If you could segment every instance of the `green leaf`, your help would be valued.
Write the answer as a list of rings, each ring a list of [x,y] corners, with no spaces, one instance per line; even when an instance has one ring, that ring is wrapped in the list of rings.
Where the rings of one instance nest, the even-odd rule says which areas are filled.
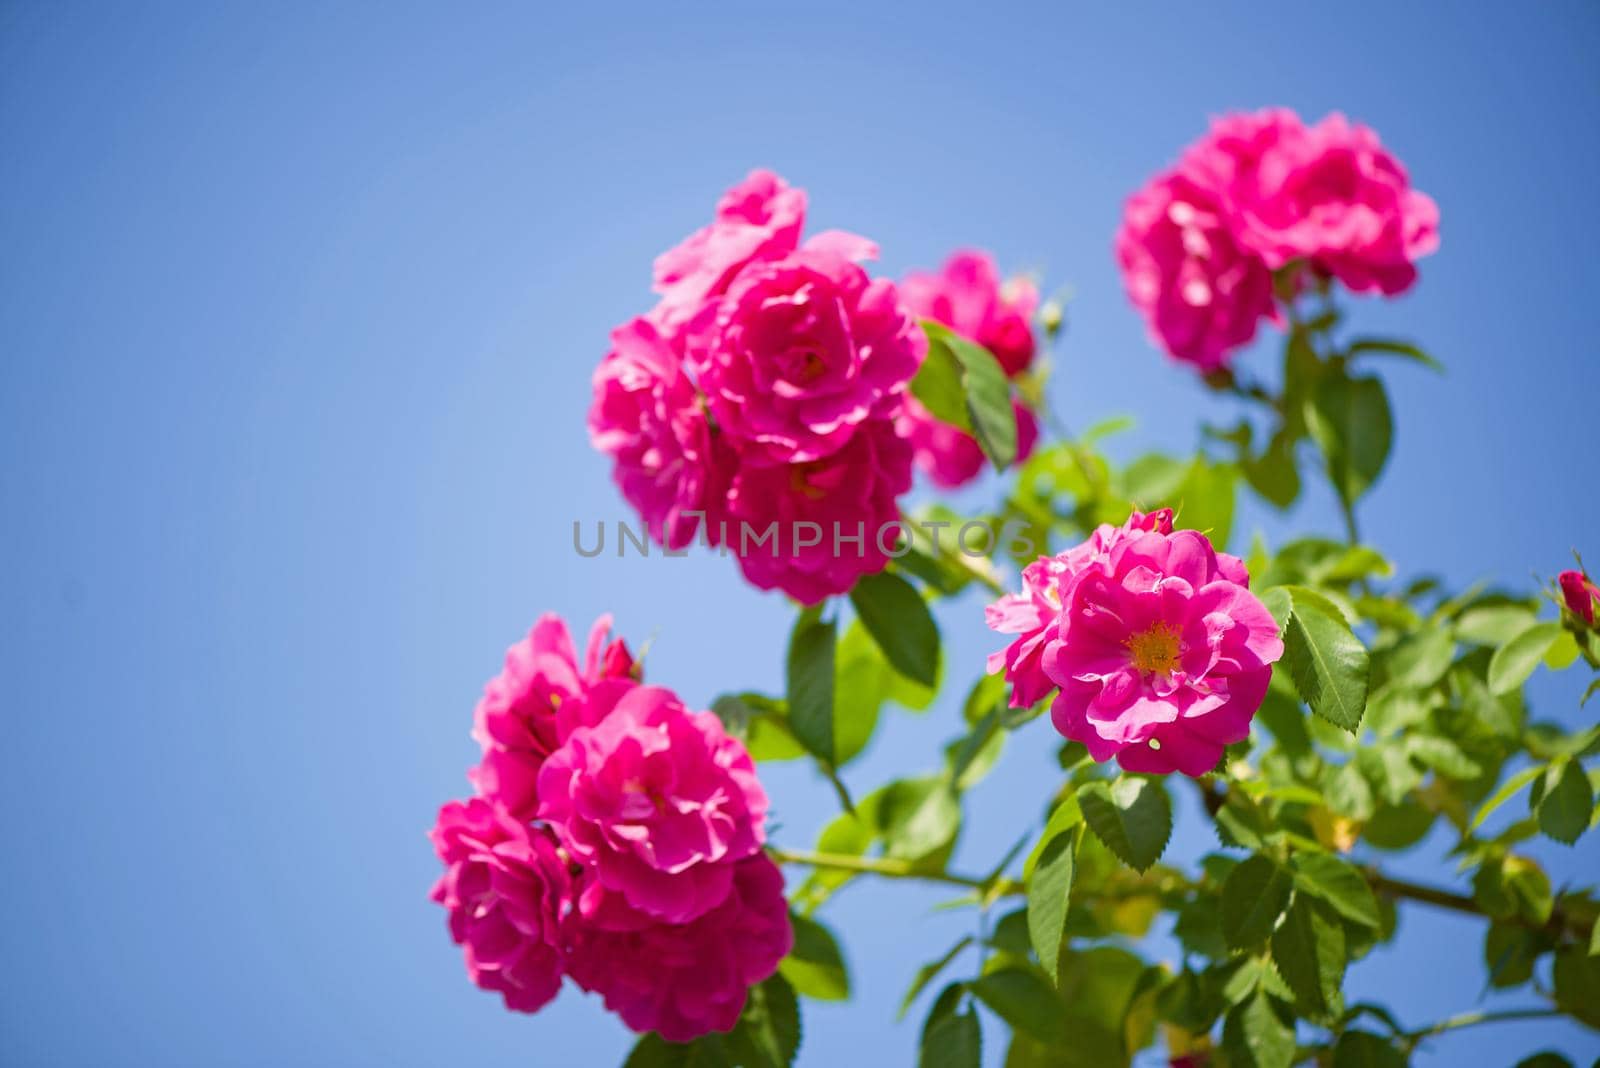
[[[925,1036],[920,1051],[919,1068],[979,1068],[982,1058],[982,1041],[980,1020],[971,1006],[941,1018],[932,1025]]]
[[[850,998],[850,982],[846,965],[833,933],[822,923],[797,913],[791,913],[794,941],[790,953],[780,964],[780,971],[797,993],[816,1000],[842,1001]]]
[[[968,427],[996,469],[1003,470],[1015,460],[1017,448],[1017,427],[1009,380],[995,357],[985,348],[961,337],[940,324],[925,320],[922,325],[929,341],[929,359],[945,360],[945,356],[934,357],[935,350],[946,350],[958,366],[965,400]],[[947,380],[948,369],[934,373]],[[946,381],[938,387],[941,392],[948,389]],[[944,405],[948,399],[941,395],[939,402]],[[912,389],[920,398],[914,379]]]
[[[1494,647],[1504,644],[1521,631],[1536,622],[1533,611],[1521,604],[1492,604],[1475,607],[1463,612],[1456,623],[1456,633],[1461,639],[1475,644]]]
[[[1408,1062],[1406,1056],[1389,1041],[1373,1033],[1359,1030],[1346,1030],[1339,1038],[1334,1049],[1333,1068],[1405,1068]]]
[[[1068,1037],[1062,1016],[1062,1004],[1055,991],[1041,976],[1031,969],[1018,966],[1008,966],[986,974],[971,984],[972,992],[999,1016],[1014,1028],[1048,1044],[1062,1042]]]
[[[1388,399],[1380,380],[1371,377],[1349,378],[1342,374],[1323,375],[1314,388],[1306,413],[1308,428],[1325,457],[1330,478],[1341,497],[1350,504],[1358,500],[1375,481],[1384,468],[1391,447],[1392,421]]]
[[[992,709],[967,735],[947,747],[950,777],[959,792],[969,789],[986,776],[1000,756],[1005,737],[1000,728],[1000,710]]]
[[[938,852],[953,842],[960,826],[961,814],[959,802],[948,779],[942,775],[899,780],[885,787],[878,802],[879,827],[888,857],[910,860],[919,860]]]
[[[1077,796],[1085,821],[1098,838],[1125,863],[1139,871],[1145,871],[1159,859],[1170,837],[1172,826],[1171,802],[1160,779],[1125,774],[1109,786],[1103,782],[1091,782],[1080,789]]]
[[[1285,586],[1266,591],[1263,601],[1283,626],[1284,661],[1301,697],[1317,715],[1354,734],[1360,725],[1368,694],[1370,663],[1366,649],[1336,606],[1321,595],[1303,586]]]
[[[1347,347],[1346,354],[1351,357],[1367,353],[1398,356],[1418,362],[1436,371],[1443,372],[1444,368],[1441,363],[1414,344],[1391,339],[1362,338],[1354,341]]]
[[[1548,837],[1567,845],[1572,845],[1589,825],[1594,806],[1594,796],[1590,782],[1580,763],[1569,758],[1562,758],[1550,764],[1544,779],[1544,789],[1538,803],[1537,814],[1540,828]]]
[[[1519,772],[1508,779],[1483,803],[1469,826],[1468,831],[1474,831],[1496,810],[1525,786],[1545,771],[1544,765],[1535,765]]]
[[[623,1064],[623,1068],[688,1068],[694,1049],[692,1044],[669,1043],[653,1031],[642,1036],[635,1045]]]
[[[1229,1054],[1229,1063],[1244,1068],[1288,1068],[1293,1063],[1296,1045],[1293,1027],[1284,1020],[1268,995],[1259,991],[1253,997],[1230,1010],[1224,1024],[1223,1047]]]
[[[894,673],[874,641],[857,621],[846,628],[836,645],[834,654],[833,721],[835,766],[842,767],[858,756],[866,747],[875,732]]]
[[[1555,955],[1553,973],[1556,1003],[1591,1027],[1600,1028],[1600,958],[1589,956],[1581,946],[1572,945],[1559,950]]]
[[[1264,499],[1281,509],[1289,507],[1299,496],[1301,485],[1295,453],[1295,444],[1298,438],[1281,429],[1271,439],[1259,456],[1242,458],[1242,470],[1248,482]]]
[[[904,996],[897,1015],[897,1020],[902,1019],[921,992],[964,950],[973,943],[971,936],[964,936],[951,947],[946,953],[936,960],[923,965],[918,970]]]
[[[1457,743],[1445,737],[1418,734],[1409,736],[1406,740],[1406,753],[1412,760],[1436,771],[1449,778],[1463,781],[1475,779],[1484,772],[1482,766],[1470,757]]]
[[[1067,795],[1052,811],[1038,841],[1025,862],[1023,872],[1024,881],[1032,879],[1033,873],[1042,857],[1043,850],[1055,837],[1067,831],[1083,822],[1082,810],[1075,792]]]
[[[862,576],[850,593],[850,599],[861,621],[892,667],[907,678],[928,687],[936,686],[940,644],[939,633],[925,601],[907,581],[892,573],[880,572]]]
[[[1548,947],[1541,937],[1519,924],[1495,922],[1490,925],[1485,937],[1484,958],[1489,970],[1489,983],[1493,988],[1506,988],[1521,985],[1531,979],[1534,961]]]
[[[790,727],[796,739],[814,756],[831,766],[835,762],[834,690],[836,621],[822,619],[820,606],[804,610],[798,617],[791,636],[787,660],[787,690]]]
[[[1220,550],[1226,547],[1231,531],[1236,498],[1237,469],[1231,465],[1212,463],[1202,455],[1194,459],[1185,473],[1174,503],[1180,507],[1174,522],[1175,527],[1198,530],[1206,534],[1215,547]]]
[[[1065,927],[1074,868],[1072,832],[1061,832],[1044,845],[1027,887],[1027,915],[1030,940],[1042,966],[1053,981],[1057,978],[1059,955]]]
[[[1257,854],[1240,863],[1228,876],[1223,886],[1220,909],[1222,931],[1229,945],[1234,948],[1244,948],[1260,944],[1266,940],[1288,905],[1294,883],[1291,875],[1267,856]]]
[[[1517,1062],[1514,1068],[1574,1068],[1572,1062],[1558,1052],[1546,1050],[1535,1053]]]
[[[1342,1003],[1341,988],[1346,961],[1346,945],[1343,927],[1327,908],[1302,895],[1296,895],[1283,921],[1271,934],[1271,945],[1273,962],[1301,1005],[1314,1015],[1324,1016],[1334,1013]]]
[[[1488,667],[1487,681],[1491,694],[1504,695],[1520,688],[1563,632],[1559,622],[1547,621],[1533,624],[1520,632],[1507,643],[1495,651]]]
[[[1390,684],[1419,689],[1429,688],[1439,681],[1454,659],[1455,641],[1451,631],[1444,627],[1438,627],[1409,637],[1394,649],[1387,658],[1388,679]]]
[[[961,365],[948,345],[932,343],[934,335],[930,331],[928,351],[917,373],[910,383],[910,392],[937,420],[971,433],[972,427],[966,404],[966,396]]]
[[[1321,899],[1349,921],[1371,928],[1380,927],[1380,915],[1377,901],[1368,882],[1353,865],[1331,854],[1299,853],[1294,857],[1294,882],[1302,890]]]
[[[749,989],[744,1009],[735,1028],[726,1040],[733,1062],[744,1068],[787,1068],[795,1059],[801,1040],[799,1010],[794,990],[780,973]],[[705,1062],[697,1059],[690,1062],[695,1068],[700,1068]],[[713,1039],[715,1035],[707,1035],[706,1040]]]

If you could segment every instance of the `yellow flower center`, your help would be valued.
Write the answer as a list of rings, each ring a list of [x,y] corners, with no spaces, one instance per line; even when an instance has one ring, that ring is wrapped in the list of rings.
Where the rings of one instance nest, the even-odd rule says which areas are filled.
[[[1164,622],[1158,622],[1145,631],[1129,636],[1124,642],[1130,653],[1133,666],[1142,672],[1169,675],[1179,667],[1180,645],[1179,633],[1176,628]]]
[[[796,464],[791,469],[791,490],[797,494],[801,495],[813,500],[819,499],[827,495],[823,488],[813,485],[809,477],[822,466],[819,462]]]

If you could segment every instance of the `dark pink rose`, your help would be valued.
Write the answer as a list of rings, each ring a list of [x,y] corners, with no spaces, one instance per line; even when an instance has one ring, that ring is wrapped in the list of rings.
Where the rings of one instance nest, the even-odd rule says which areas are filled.
[[[707,298],[719,295],[739,269],[755,259],[780,257],[797,249],[806,211],[806,191],[792,187],[775,173],[758,169],[725,193],[718,203],[713,221],[655,260],[655,290],[661,297],[659,312],[664,322],[674,326],[691,316]]]
[[[669,1042],[686,1042],[707,1033],[731,1031],[742,1012],[749,988],[771,976],[791,948],[793,938],[780,871],[770,859],[759,853],[731,866],[729,893],[711,910],[688,924],[668,925],[631,907],[624,898],[591,879],[580,897],[568,971],[580,986],[602,996],[606,1005],[636,1032],[656,1031]]]
[[[686,923],[715,907],[728,893],[733,863],[757,852],[763,842],[767,799],[742,743],[726,735],[715,714],[688,711],[669,689],[641,686],[614,693],[614,705],[593,715],[593,725],[575,729],[543,765],[539,776],[540,818],[551,823],[574,860],[592,869],[600,885],[621,895],[632,907],[670,923]],[[598,690],[590,703],[601,701]]]
[[[1208,372],[1225,366],[1232,351],[1251,341],[1261,320],[1276,318],[1271,272],[1257,253],[1239,245],[1217,191],[1192,172],[1182,169],[1158,177],[1128,199],[1114,247],[1129,297],[1146,320],[1153,341],[1172,356]]]
[[[1567,570],[1560,573],[1558,581],[1566,607],[1575,615],[1591,626],[1596,623],[1596,604],[1600,599],[1600,589],[1584,572],[1577,570]]]
[[[567,868],[548,832],[530,828],[490,802],[475,799],[443,805],[430,838],[447,869],[432,891],[432,899],[448,909],[451,936],[463,949],[468,972],[476,986],[501,994],[508,1009],[536,1012],[558,993],[563,974],[562,927],[571,902],[572,887]]]
[[[1055,637],[1062,608],[1061,591],[1077,573],[1094,563],[1107,561],[1111,550],[1124,539],[1149,531],[1171,534],[1172,509],[1162,509],[1149,513],[1134,512],[1120,528],[1102,523],[1084,542],[1052,557],[1042,557],[1022,569],[1022,593],[1005,595],[985,608],[987,626],[998,633],[1018,635],[1005,650],[989,655],[987,667],[989,674],[1002,672],[1013,688],[1010,703],[1013,708],[1029,708],[1054,690],[1057,684],[1044,672],[1043,658],[1047,644]]]
[[[962,250],[953,254],[938,272],[912,272],[899,284],[902,300],[915,317],[945,324],[958,334],[987,348],[1012,378],[1027,370],[1036,352],[1032,320],[1038,304],[1038,290],[1031,280],[1020,276],[1002,284],[993,258],[982,251]]]
[[[608,640],[612,617],[600,616],[589,635],[583,663],[579,664],[568,628],[559,616],[548,612],[537,621],[527,637],[507,650],[502,672],[487,683],[475,711],[473,736],[483,748],[483,759],[468,775],[480,795],[501,805],[516,818],[531,819],[537,808],[537,775],[546,757],[563,742],[572,729],[586,722],[585,694],[596,685],[609,684],[626,688],[634,685],[635,665],[622,639]]]
[[[879,535],[900,518],[896,497],[910,489],[912,449],[887,420],[873,420],[863,424],[840,451],[820,460],[775,467],[760,463],[744,463],[733,478],[729,498],[728,547],[737,554],[746,579],[761,589],[778,588],[805,604],[815,604],[828,596],[848,591],[861,575],[883,570],[896,543],[895,529]]]
[[[637,509],[655,541],[672,549],[685,548],[703,528],[714,541],[730,460],[714,437],[703,404],[671,344],[650,318],[638,318],[612,332],[613,347],[596,370],[588,424],[592,445],[614,459],[613,478],[627,501]]]
[[[816,460],[841,450],[863,422],[896,416],[908,385],[924,356],[926,340],[899,302],[893,282],[870,279],[856,264],[827,252],[801,251],[779,260],[751,263],[732,282],[722,299],[705,305],[685,330],[685,360],[705,395],[720,432],[739,453],[742,463],[784,464]]]
[[[1278,109],[1220,120],[1186,159],[1211,156],[1213,170],[1227,176],[1227,195],[1241,243],[1255,249],[1273,270],[1295,260],[1305,260],[1357,293],[1375,290],[1391,296],[1410,288],[1417,276],[1415,261],[1438,248],[1439,212],[1432,198],[1412,188],[1405,168],[1383,147],[1374,131],[1335,112],[1308,129],[1290,112]]]
[[[1057,588],[1061,607],[1055,634],[1046,640],[1042,661],[1044,673],[1060,688],[1051,711],[1053,724],[1064,736],[1083,743],[1097,762],[1115,757],[1124,769],[1132,772],[1203,774],[1215,767],[1226,745],[1243,740],[1265,695],[1274,663],[1284,653],[1276,621],[1247,587],[1248,575],[1239,559],[1215,551],[1204,536],[1188,529],[1170,533],[1153,530],[1119,538],[1106,554],[1094,553]]]

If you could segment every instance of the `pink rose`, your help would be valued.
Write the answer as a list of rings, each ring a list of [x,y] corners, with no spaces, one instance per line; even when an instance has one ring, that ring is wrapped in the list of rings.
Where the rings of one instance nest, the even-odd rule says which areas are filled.
[[[649,318],[638,318],[612,332],[613,349],[603,360],[594,374],[594,399],[587,419],[592,444],[614,460],[613,478],[627,501],[639,511],[653,539],[671,549],[682,549],[693,541],[701,526],[714,533],[730,460],[715,440],[699,396],[671,345]]]
[[[947,488],[957,488],[973,480],[982,472],[985,457],[976,439],[964,430],[941,421],[928,412],[916,398],[908,393],[903,410],[896,423],[899,434],[911,443],[915,464],[923,470],[936,485]],[[1031,411],[1014,397],[1013,404],[1017,427],[1017,463],[1027,460],[1038,441],[1038,424]]]
[[[1434,200],[1412,188],[1405,168],[1384,149],[1373,130],[1335,112],[1308,129],[1291,113],[1280,110],[1220,120],[1203,146],[1231,159],[1218,170],[1229,175],[1228,196],[1242,243],[1256,250],[1273,270],[1301,258],[1358,292],[1376,290],[1391,296],[1411,287],[1417,276],[1415,261],[1437,249],[1439,214]]]
[[[1084,542],[1053,557],[1042,557],[1022,570],[1022,593],[1005,595],[985,609],[986,624],[997,633],[1019,635],[1005,650],[989,655],[987,669],[990,674],[1002,672],[1013,688],[1010,704],[1012,708],[1029,708],[1055,689],[1056,683],[1045,673],[1043,660],[1047,644],[1054,638],[1062,608],[1061,591],[1075,575],[1093,563],[1106,561],[1112,548],[1125,539],[1148,531],[1171,534],[1172,509],[1161,509],[1151,513],[1133,512],[1121,528],[1102,523]]]
[[[1560,573],[1558,581],[1566,607],[1575,615],[1591,626],[1596,623],[1596,602],[1600,600],[1600,589],[1584,572],[1577,570],[1567,570]]]
[[[745,463],[803,463],[837,453],[865,421],[894,417],[925,352],[926,340],[900,304],[892,282],[871,279],[854,263],[827,252],[801,251],[779,260],[755,262],[738,274],[721,300],[705,305],[685,330],[686,360],[706,398],[721,433],[738,449]]]
[[[900,287],[903,301],[914,316],[942,323],[962,336],[988,349],[1012,378],[1028,369],[1036,350],[1031,321],[1038,305],[1038,293],[1033,281],[1020,277],[1002,285],[994,260],[984,252],[963,249],[953,254],[938,272],[914,272],[906,276]]]
[[[883,570],[896,543],[895,531],[886,529],[901,518],[896,498],[910,488],[912,449],[887,420],[865,422],[839,452],[818,461],[775,467],[758,463],[741,466],[730,489],[728,543],[748,580],[761,589],[778,588],[805,604],[814,604],[831,595],[847,592],[861,575]]]
[[[1147,321],[1152,340],[1172,356],[1208,372],[1223,367],[1232,351],[1251,341],[1262,318],[1276,319],[1271,272],[1257,254],[1240,246],[1229,226],[1224,203],[1199,172],[1186,168],[1159,176],[1129,199],[1114,246],[1129,297]]]
[[[562,746],[547,758],[539,774],[540,818],[551,823],[574,860],[591,868],[602,886],[621,895],[634,908],[670,923],[684,923],[703,915],[728,896],[733,863],[757,852],[763,841],[767,799],[743,745],[726,734],[712,713],[687,711],[671,690],[642,686],[611,694],[615,705],[596,714],[593,725],[574,729]]]
[[[662,298],[654,314],[671,332],[692,316],[707,299],[719,297],[742,268],[753,261],[779,259],[801,248],[800,236],[808,203],[804,190],[793,187],[772,171],[757,169],[723,194],[716,207],[713,221],[655,259],[655,290]],[[822,231],[806,241],[804,248],[826,252],[851,261],[877,258],[877,245],[848,231]]]
[[[518,819],[531,819],[538,805],[537,776],[544,761],[588,715],[582,698],[590,688],[605,683],[626,688],[634,685],[634,663],[622,639],[607,642],[612,617],[600,616],[589,635],[583,664],[579,665],[568,628],[558,615],[548,612],[537,621],[527,637],[507,650],[503,671],[488,683],[475,711],[473,736],[483,748],[483,759],[468,775],[481,796],[497,802]]]
[[[791,948],[793,936],[783,892],[783,877],[773,861],[758,853],[731,866],[732,877],[728,894],[710,911],[685,925],[667,925],[634,909],[619,896],[591,879],[581,896],[569,967],[571,976],[584,989],[601,994],[607,1007],[636,1032],[656,1031],[669,1042],[686,1042],[709,1032],[732,1030],[742,1012],[748,989],[770,977]]]
[[[770,171],[754,169],[745,180],[729,189],[718,202],[713,221],[655,260],[655,291],[661,295],[660,313],[664,321],[676,326],[695,312],[706,298],[721,294],[733,276],[752,259],[781,257],[797,249],[806,211],[806,194]]]
[[[463,947],[468,973],[479,988],[501,993],[508,1008],[529,1013],[537,1011],[558,993],[563,973],[561,925],[571,903],[572,887],[567,868],[547,832],[529,828],[498,807],[480,799],[443,805],[430,836],[446,870],[430,896],[449,910],[449,928],[453,939]]]
[[[1243,740],[1266,692],[1273,664],[1284,653],[1275,620],[1247,587],[1248,577],[1238,559],[1216,552],[1204,536],[1189,529],[1168,534],[1157,530],[1120,538],[1103,557],[1094,559],[1060,586],[1061,615],[1043,654],[1043,670],[1061,689],[1052,707],[1052,723],[1068,738],[1082,742],[1097,762],[1116,757],[1123,768],[1133,772],[1204,774],[1216,765],[1226,745]]]

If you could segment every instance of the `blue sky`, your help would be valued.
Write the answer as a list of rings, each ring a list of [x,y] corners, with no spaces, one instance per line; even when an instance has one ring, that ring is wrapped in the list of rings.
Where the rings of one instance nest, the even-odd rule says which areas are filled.
[[[570,549],[571,520],[625,515],[582,426],[590,373],[612,326],[647,306],[650,258],[705,219],[720,189],[761,164],[810,189],[813,227],[848,227],[881,242],[887,272],[935,264],[954,245],[978,245],[1077,293],[1052,402],[1077,427],[1119,412],[1140,420],[1118,449],[1192,448],[1198,422],[1231,412],[1147,345],[1108,252],[1122,199],[1224,109],[1284,103],[1312,119],[1336,107],[1375,126],[1441,206],[1443,245],[1407,299],[1359,305],[1359,326],[1419,338],[1449,369],[1386,368],[1400,423],[1391,466],[1363,511],[1364,531],[1407,572],[1525,585],[1566,565],[1574,544],[1600,561],[1593,453],[1600,374],[1595,348],[1600,11],[1590,4],[1297,8],[920,7],[912,15],[849,5],[544,10],[531,5],[70,5],[0,3],[0,570],[7,730],[0,798],[11,817],[0,925],[0,1060],[33,1064],[614,1064],[631,1039],[594,1001],[571,992],[538,1018],[514,1016],[468,984],[427,891],[437,868],[422,835],[440,801],[463,793],[471,704],[507,646],[546,608],[585,624],[605,610],[635,642],[653,633],[651,675],[699,704],[728,689],[777,687],[789,613],[781,599],[745,588],[724,559],[579,560]],[[909,972],[969,927],[969,918],[930,912],[937,890],[857,886],[829,909],[846,940],[860,999],[811,1013],[802,1064],[904,1063],[915,1027],[890,1023]],[[1399,945],[1351,972],[1355,996],[1389,1001],[1409,1025],[1521,998],[1482,998],[1478,923],[1407,909]],[[1013,740],[1003,772],[976,795],[959,862],[970,869],[1001,853],[1040,810],[1054,740],[1042,723]],[[1575,1025],[1522,1024],[1436,1042],[1422,1064],[1505,1063],[1546,1044],[1589,1058],[1600,1043]],[[947,703],[920,717],[895,714],[850,780],[859,788],[934,762],[958,715]],[[803,844],[831,811],[832,794],[799,766],[768,771],[780,841]],[[991,644],[974,598],[941,613],[950,660],[974,675]],[[1329,500],[1315,496],[1289,522],[1254,510],[1236,530],[1338,529]],[[1535,714],[1576,723],[1576,681],[1537,679]],[[1559,881],[1594,877],[1594,842],[1539,850]],[[1210,839],[1190,810],[1169,856],[1192,859]],[[1433,875],[1443,844],[1433,841],[1410,872]],[[1243,358],[1270,367],[1270,341]]]

